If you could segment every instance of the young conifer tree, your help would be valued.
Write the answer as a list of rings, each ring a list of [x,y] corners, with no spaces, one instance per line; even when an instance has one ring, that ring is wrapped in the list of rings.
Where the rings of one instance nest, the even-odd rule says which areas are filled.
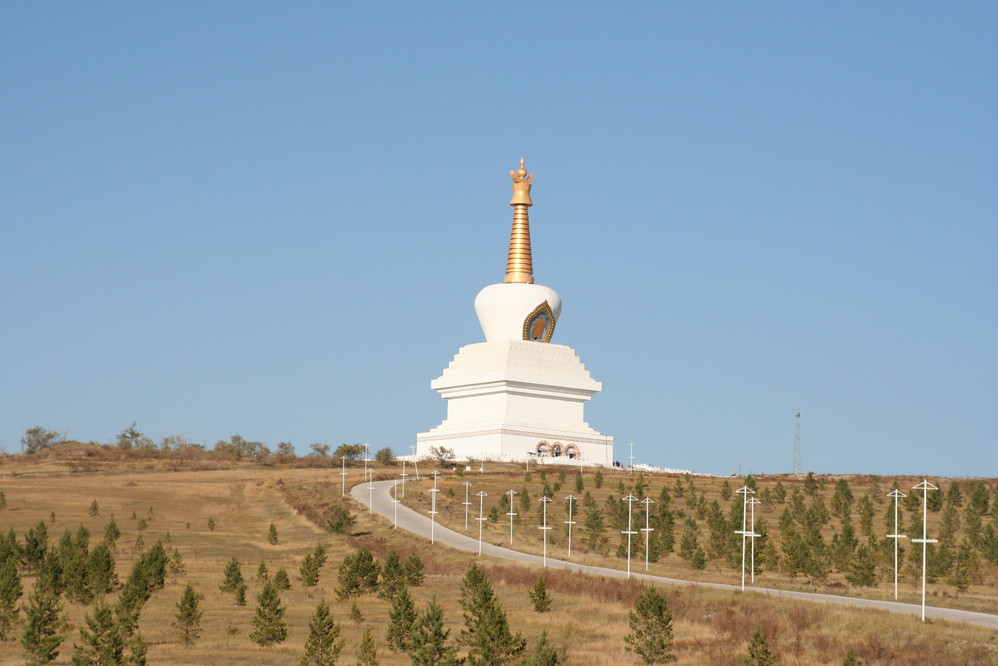
[[[278,591],[273,582],[267,582],[257,598],[258,604],[252,623],[254,628],[249,637],[255,642],[265,646],[283,642],[287,636],[287,627],[283,619],[285,610],[281,605]]]
[[[309,634],[305,644],[305,655],[300,662],[301,666],[334,666],[346,642],[339,639],[341,629],[332,616],[328,603],[324,599],[318,604],[309,624]]]
[[[10,639],[19,621],[19,608],[17,604],[23,592],[20,576],[12,558],[0,563],[0,641],[6,641]]]
[[[234,594],[234,599],[237,606],[245,606],[247,602],[246,599],[246,595],[247,587],[245,583],[240,583],[237,587]]]
[[[399,590],[405,586],[405,575],[399,555],[395,549],[389,552],[384,565],[381,570],[381,577],[379,582],[378,595],[381,599],[391,600]]]
[[[92,592],[97,595],[102,595],[108,593],[117,585],[118,581],[115,569],[115,559],[106,542],[100,542],[90,551],[87,561],[88,576]]]
[[[378,666],[379,662],[377,656],[377,646],[370,629],[366,629],[363,635],[358,654],[358,666]]]
[[[550,642],[547,634],[547,630],[544,630],[531,651],[523,661],[522,666],[560,666],[563,662],[561,654]]]
[[[319,576],[319,564],[315,559],[313,554],[309,552],[302,561],[299,572],[302,583],[305,587],[315,586],[318,582]]]
[[[465,628],[461,633],[460,641],[469,647],[468,660],[470,664],[502,664],[509,663],[525,651],[526,642],[519,633],[513,634],[510,630],[507,616],[501,605],[495,597],[494,591],[488,580],[476,565],[472,564],[462,581],[461,604],[464,611]]]
[[[121,535],[120,529],[118,527],[115,520],[114,514],[112,514],[108,523],[105,527],[104,534],[104,541],[109,547],[113,549]]]
[[[220,589],[226,592],[235,592],[239,585],[243,583],[243,578],[241,572],[240,562],[233,556],[227,564],[224,573],[224,579]]]
[[[92,614],[85,615],[85,626],[80,627],[81,644],[74,645],[72,660],[73,666],[102,666],[106,664],[121,664],[125,646],[125,642],[121,634],[120,629],[112,611],[103,601],[98,601],[94,608]]]
[[[25,610],[26,614],[26,622],[21,641],[26,662],[30,665],[47,664],[57,658],[64,636],[58,632],[65,621],[62,615],[62,605],[57,594],[44,585],[36,585],[35,589],[29,597]]]
[[[185,588],[180,600],[176,605],[177,612],[173,627],[177,630],[182,644],[186,646],[192,646],[199,637],[201,632],[201,621],[203,617],[203,612],[200,607],[200,600],[192,585],[188,584]]]
[[[464,660],[457,657],[458,645],[447,644],[450,630],[444,628],[443,610],[433,599],[429,604],[423,614],[419,616],[412,630],[412,640],[410,652],[411,663],[415,666],[454,666],[462,664]]]
[[[749,666],[771,666],[779,663],[779,658],[769,647],[767,641],[758,626],[753,633],[749,646],[747,657],[743,657],[743,661]]]
[[[417,614],[412,600],[406,588],[402,588],[395,596],[392,601],[392,605],[389,615],[389,624],[386,634],[386,641],[393,650],[401,652],[408,652],[412,645],[412,630],[417,618]]]
[[[417,587],[423,584],[424,580],[424,564],[416,553],[412,553],[404,562],[402,565],[405,577],[405,581],[408,586]]]
[[[284,568],[279,568],[275,573],[273,580],[276,587],[280,590],[287,590],[291,588],[290,580],[286,571]]]
[[[128,658],[122,663],[128,666],[147,666],[147,646],[141,634],[137,633],[128,641]]]
[[[625,637],[626,649],[633,652],[646,663],[667,663],[675,661],[676,657],[672,650],[673,635],[672,614],[668,606],[668,601],[653,588],[648,588],[639,598],[636,609],[629,614],[629,626],[632,632]]]
[[[540,613],[548,611],[550,608],[552,600],[546,589],[546,580],[544,576],[540,576],[536,580],[532,588],[528,594],[534,608],[534,611]]]
[[[41,519],[36,527],[28,530],[25,535],[24,552],[24,556],[26,567],[29,571],[33,571],[40,566],[45,558],[48,548],[48,529],[46,523]]]
[[[350,619],[356,624],[360,624],[364,621],[364,617],[356,601],[351,603],[351,607],[349,615]]]

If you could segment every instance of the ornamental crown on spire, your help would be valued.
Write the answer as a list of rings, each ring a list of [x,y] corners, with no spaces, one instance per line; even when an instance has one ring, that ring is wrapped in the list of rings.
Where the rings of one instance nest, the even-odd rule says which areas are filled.
[[[525,160],[521,157],[520,164],[520,168],[515,171],[510,170],[510,175],[513,181],[513,196],[509,205],[520,205],[532,206],[532,202],[530,198],[530,191],[534,174],[527,175],[527,171],[524,166]]]

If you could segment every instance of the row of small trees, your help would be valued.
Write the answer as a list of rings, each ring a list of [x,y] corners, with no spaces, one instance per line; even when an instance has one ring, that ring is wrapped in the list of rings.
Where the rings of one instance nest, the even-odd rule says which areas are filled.
[[[869,489],[857,500],[846,478],[836,480],[828,506],[822,480],[809,473],[802,486],[788,489],[780,482],[765,487],[758,494],[768,511],[782,506],[777,533],[772,535],[768,521],[757,514],[755,521],[755,571],[777,570],[792,577],[802,575],[822,579],[835,570],[853,585],[868,586],[893,576],[893,541],[885,536],[894,531],[893,507],[874,477]],[[726,512],[719,500],[708,501],[704,489],[697,487],[693,477],[687,476],[660,490],[648,510],[648,559],[653,562],[674,551],[695,569],[705,569],[709,561],[723,562],[735,569],[741,566],[741,537],[735,532],[743,526],[743,499],[735,496],[728,479],[720,485],[721,501],[731,500]],[[940,543],[927,547],[929,581],[944,577],[961,590],[982,580],[981,560],[998,565],[998,511],[991,510],[991,489],[982,480],[965,484],[966,498],[957,481],[945,493],[941,490],[929,492],[927,504],[930,511],[942,512],[938,521]],[[612,538],[616,541],[615,554],[622,559],[645,551],[644,539],[631,539],[628,554],[627,522],[644,525],[644,508],[630,506],[623,496],[630,494],[643,501],[650,489],[641,473],[628,485],[618,479],[616,490],[597,502],[580,470],[574,473],[574,516],[579,516],[581,545],[588,550],[608,554]],[[488,511],[489,522],[497,523],[514,510],[514,522],[522,522],[536,506],[538,522],[542,511],[525,484],[517,493],[517,506],[512,508],[508,494],[501,494]],[[919,494],[911,492],[903,499],[900,516],[909,536],[921,536],[922,525]],[[544,484],[539,495],[553,497],[568,481],[565,469],[560,469],[553,480],[545,470],[538,472]],[[598,469],[589,480],[598,490],[606,482]],[[876,505],[884,505],[882,524],[875,525]],[[751,475],[743,481],[750,489],[757,490],[757,481]],[[913,559],[908,566],[909,576],[920,576]],[[982,518],[990,511],[991,521],[985,525]],[[570,500],[565,499],[564,513],[568,514]],[[447,497],[454,497],[453,489],[446,489]],[[905,509],[911,512],[905,521]]]

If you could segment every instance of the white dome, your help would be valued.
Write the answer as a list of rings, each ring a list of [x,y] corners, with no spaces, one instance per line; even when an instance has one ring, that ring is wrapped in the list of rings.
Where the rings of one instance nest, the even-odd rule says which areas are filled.
[[[491,342],[501,340],[522,340],[525,320],[540,306],[546,301],[550,308],[556,324],[561,312],[561,301],[559,295],[552,289],[543,285],[522,283],[491,284],[480,291],[475,300],[475,310],[487,341]]]

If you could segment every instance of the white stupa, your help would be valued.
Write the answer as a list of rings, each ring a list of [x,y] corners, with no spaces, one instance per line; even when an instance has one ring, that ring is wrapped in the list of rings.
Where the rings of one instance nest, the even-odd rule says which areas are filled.
[[[553,289],[533,283],[528,211],[533,173],[528,177],[522,159],[519,170],[512,171],[514,216],[504,283],[487,286],[475,298],[475,309],[487,341],[462,347],[441,376],[430,383],[447,401],[447,417],[438,427],[417,435],[417,456],[430,455],[430,447],[444,447],[453,451],[458,459],[475,459],[521,461],[535,458],[554,463],[601,465],[612,465],[613,439],[591,428],[584,420],[584,403],[602,388],[591,376],[571,347],[550,343],[561,311],[561,299]]]

